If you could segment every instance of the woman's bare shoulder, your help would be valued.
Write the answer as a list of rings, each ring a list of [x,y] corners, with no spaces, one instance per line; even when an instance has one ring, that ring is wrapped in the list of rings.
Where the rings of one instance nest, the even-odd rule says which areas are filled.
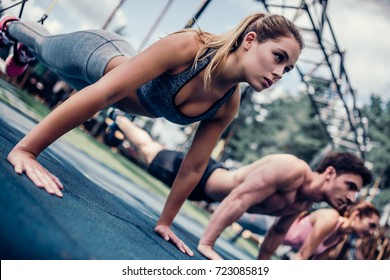
[[[325,221],[333,223],[337,223],[338,219],[340,216],[340,215],[335,209],[331,208],[323,208],[315,211],[311,214],[313,218],[312,219]]]
[[[164,44],[168,47],[175,51],[178,55],[182,55],[187,57],[194,58],[197,53],[202,46],[203,43],[199,40],[198,34],[194,31],[182,31],[184,32],[179,32],[171,34],[164,38],[159,41]]]
[[[134,57],[132,60],[137,61],[144,66],[145,71],[152,71],[158,74],[169,71],[175,71],[178,69],[192,64],[197,53],[202,46],[197,37],[196,32],[181,32],[177,33],[174,33],[157,41]],[[149,64],[150,68],[146,68]]]

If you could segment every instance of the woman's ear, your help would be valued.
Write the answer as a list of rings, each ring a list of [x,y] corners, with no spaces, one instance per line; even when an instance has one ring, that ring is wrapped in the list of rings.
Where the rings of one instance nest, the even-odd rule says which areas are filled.
[[[249,32],[245,35],[243,42],[243,45],[245,50],[248,50],[251,46],[256,40],[257,34],[253,31]]]
[[[350,215],[349,219],[351,220],[352,224],[352,226],[359,217],[360,219],[359,212],[358,210],[354,210]]]

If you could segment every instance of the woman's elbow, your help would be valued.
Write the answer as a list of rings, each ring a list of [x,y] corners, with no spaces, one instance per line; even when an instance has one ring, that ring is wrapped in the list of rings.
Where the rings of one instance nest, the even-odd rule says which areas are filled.
[[[206,168],[207,162],[207,160],[195,159],[197,160],[187,160],[183,161],[183,162],[180,169],[181,169],[182,174],[199,174],[203,175],[204,172]]]

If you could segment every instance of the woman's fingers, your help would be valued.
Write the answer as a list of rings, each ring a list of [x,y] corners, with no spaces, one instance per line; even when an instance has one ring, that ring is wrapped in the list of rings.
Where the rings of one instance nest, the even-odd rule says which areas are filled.
[[[159,225],[155,227],[155,231],[166,241],[169,241],[173,243],[181,252],[190,256],[193,256],[194,254],[193,252],[182,240],[177,237],[173,231],[171,231],[170,227],[163,225]]]
[[[37,162],[33,164],[27,164],[25,168],[25,171],[27,176],[36,186],[40,188],[44,188],[48,193],[55,195],[59,197],[62,197],[63,195],[60,189],[63,188],[62,184],[58,185],[58,183],[59,182],[58,178],[53,175],[38,163]],[[53,176],[58,180],[58,182],[56,182],[56,180],[53,180]]]
[[[49,174],[48,174],[50,177],[58,187],[58,188],[62,190],[63,188],[64,190],[64,187],[61,182],[56,176],[49,172]]]
[[[25,173],[26,175],[37,187],[45,189],[49,194],[55,195],[61,198],[63,195],[61,191],[64,187],[58,178],[52,174],[38,162],[34,156],[24,153],[19,152],[15,152],[10,154],[8,158],[9,162],[14,166],[14,170],[17,174],[21,174]]]
[[[23,166],[21,162],[19,162],[15,164],[14,167],[14,171],[18,174],[22,174],[23,172]]]

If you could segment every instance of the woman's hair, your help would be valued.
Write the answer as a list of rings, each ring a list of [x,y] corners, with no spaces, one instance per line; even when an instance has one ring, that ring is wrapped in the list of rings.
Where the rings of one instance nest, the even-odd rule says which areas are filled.
[[[345,174],[346,173],[350,173],[358,175],[362,177],[363,181],[363,186],[369,184],[372,180],[372,174],[370,170],[365,166],[363,161],[355,155],[351,153],[343,152],[333,152],[328,154],[316,169],[316,172],[321,173],[325,171],[327,167],[331,166],[335,168],[337,175]]]
[[[363,201],[358,201],[350,205],[343,214],[344,217],[350,217],[351,215],[354,211],[358,211],[359,212],[359,216],[360,218],[365,217],[369,217],[374,214],[380,217],[380,213],[375,207],[372,203],[362,200]]]
[[[210,56],[214,56],[205,70],[204,80],[205,88],[207,88],[210,84],[212,74],[218,73],[221,69],[226,61],[228,54],[238,49],[246,35],[250,32],[256,32],[258,42],[263,42],[272,39],[276,39],[280,37],[286,37],[291,36],[296,39],[299,44],[301,50],[304,48],[304,43],[298,27],[284,16],[278,15],[270,15],[262,13],[256,13],[243,19],[235,29],[220,35],[214,35],[200,30],[196,30],[199,39],[204,45],[198,52],[194,61],[194,68],[198,60]],[[207,52],[210,48],[212,51]]]

